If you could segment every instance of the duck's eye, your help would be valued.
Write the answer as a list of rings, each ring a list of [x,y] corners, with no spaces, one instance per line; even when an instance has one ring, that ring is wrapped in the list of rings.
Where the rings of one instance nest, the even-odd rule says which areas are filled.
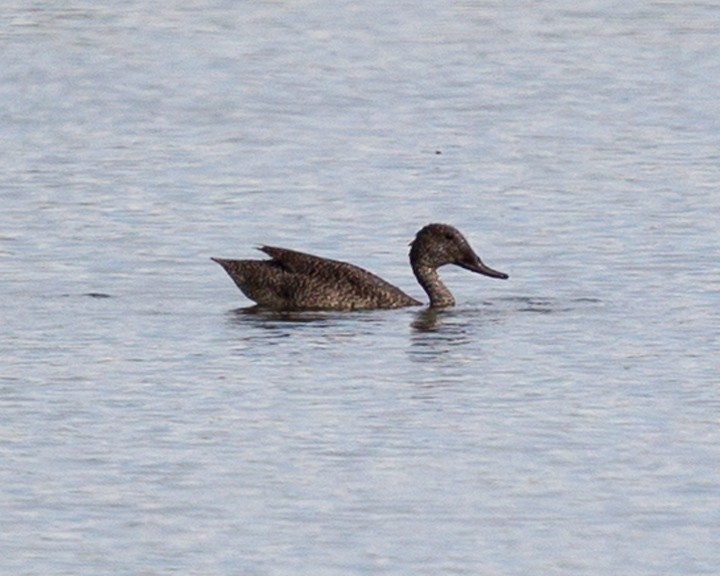
[[[447,231],[444,235],[445,239],[450,240],[454,240],[454,237],[452,233],[448,232]]]

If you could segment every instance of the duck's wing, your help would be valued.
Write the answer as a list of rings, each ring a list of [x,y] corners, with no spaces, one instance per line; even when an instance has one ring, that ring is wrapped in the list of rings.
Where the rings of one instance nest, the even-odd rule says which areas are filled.
[[[364,269],[346,262],[329,259],[298,251],[272,246],[262,246],[257,248],[271,257],[273,262],[277,263],[284,271],[316,277],[330,282],[345,281],[352,283],[361,283],[367,278],[371,277],[387,285],[384,280]]]
[[[293,277],[296,301],[295,305],[300,308],[390,308],[415,305],[420,303],[378,276],[364,269],[349,263],[321,257],[293,250],[271,246],[261,246],[260,250],[272,258],[271,262]]]

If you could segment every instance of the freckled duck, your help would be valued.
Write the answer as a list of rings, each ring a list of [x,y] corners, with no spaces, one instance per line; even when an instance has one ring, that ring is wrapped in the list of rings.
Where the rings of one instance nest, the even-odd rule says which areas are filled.
[[[270,256],[270,260],[235,260],[211,258],[221,265],[243,293],[260,306],[284,310],[321,310],[388,309],[420,305],[420,302],[372,273],[351,264],[278,247],[262,246],[260,250]],[[445,224],[429,224],[420,230],[411,244],[410,261],[415,276],[429,297],[432,309],[453,306],[456,300],[440,279],[436,269],[447,264],[454,264],[471,271],[495,278],[507,279],[508,275],[490,268],[484,264],[461,233],[453,227]]]

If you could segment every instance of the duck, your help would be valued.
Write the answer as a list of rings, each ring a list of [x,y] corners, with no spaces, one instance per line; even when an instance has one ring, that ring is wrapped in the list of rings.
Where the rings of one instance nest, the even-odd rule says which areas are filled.
[[[357,310],[392,309],[422,305],[422,303],[373,273],[352,264],[289,249],[266,245],[257,248],[271,258],[262,260],[236,260],[220,258],[210,258],[222,267],[245,296],[261,307],[278,310]],[[499,279],[508,279],[508,274],[495,270],[484,264],[459,230],[448,224],[433,223],[422,227],[410,244],[409,260],[415,277],[429,298],[429,307],[435,310],[455,306],[455,298],[439,277],[438,269],[444,265],[453,264],[472,272]]]

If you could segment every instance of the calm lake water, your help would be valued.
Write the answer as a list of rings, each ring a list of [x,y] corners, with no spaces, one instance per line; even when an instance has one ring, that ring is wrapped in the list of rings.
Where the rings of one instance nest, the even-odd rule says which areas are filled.
[[[10,0],[0,22],[0,118],[0,275],[0,572],[13,575],[312,574],[613,575],[716,574],[720,561],[720,384],[718,355],[720,326],[720,10],[716,2],[373,2],[41,2]],[[504,283],[456,269],[442,269],[459,305],[438,314],[419,309],[359,313],[251,314],[248,302],[210,257],[251,257],[263,242],[354,261],[421,298],[407,262],[408,243],[422,224],[448,221],[464,232],[488,265],[511,274]]]

